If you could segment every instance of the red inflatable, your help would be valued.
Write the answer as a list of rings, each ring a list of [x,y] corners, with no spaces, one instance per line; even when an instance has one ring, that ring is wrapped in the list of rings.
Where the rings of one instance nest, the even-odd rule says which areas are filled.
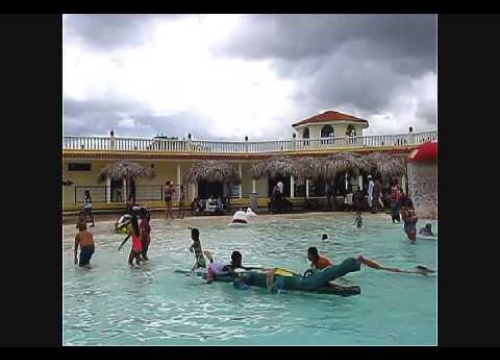
[[[421,145],[410,154],[408,158],[409,162],[432,161],[437,161],[438,151],[438,140],[432,140],[434,141],[427,142]]]

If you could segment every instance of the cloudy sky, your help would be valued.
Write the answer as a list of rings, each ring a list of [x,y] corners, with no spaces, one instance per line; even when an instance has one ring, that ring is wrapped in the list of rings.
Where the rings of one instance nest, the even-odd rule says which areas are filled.
[[[437,127],[437,17],[433,15],[63,15],[63,61],[64,135],[105,135],[114,128],[116,136],[147,137],[160,134],[183,137],[190,131],[197,139],[243,139],[246,134],[251,140],[291,139],[293,131],[291,124],[326,110],[336,110],[366,119],[371,123],[365,134],[406,133],[410,124],[417,132]]]

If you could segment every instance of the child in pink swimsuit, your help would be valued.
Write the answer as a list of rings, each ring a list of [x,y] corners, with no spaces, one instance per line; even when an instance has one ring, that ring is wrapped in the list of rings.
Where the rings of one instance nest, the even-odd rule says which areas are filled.
[[[141,234],[139,226],[137,217],[133,215],[131,222],[131,229],[128,235],[123,241],[118,249],[119,252],[123,246],[128,240],[132,236],[132,248],[128,260],[129,265],[133,267],[137,267],[141,263],[142,259],[141,260],[141,255],[143,248],[141,238]],[[135,266],[133,261],[135,258]]]

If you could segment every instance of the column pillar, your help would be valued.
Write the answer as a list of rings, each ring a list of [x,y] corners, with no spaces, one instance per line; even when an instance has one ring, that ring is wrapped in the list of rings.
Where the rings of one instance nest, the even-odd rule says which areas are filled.
[[[306,179],[306,183],[305,184],[306,188],[305,192],[306,190],[306,198],[309,198],[309,179]]]
[[[238,167],[239,174],[241,181],[241,182],[239,186],[239,199],[242,199],[242,183],[243,179],[242,172],[242,164],[240,163],[239,162]]]
[[[361,174],[359,174],[358,177],[358,182],[360,191],[363,191],[363,178]]]
[[[294,199],[293,198],[295,197],[294,190],[294,177],[292,174],[290,177],[290,198]]]
[[[407,194],[406,187],[406,177],[403,173],[401,180],[401,188],[404,193]]]
[[[256,193],[256,180],[254,179],[252,179],[252,193]]]
[[[193,201],[197,195],[196,194],[196,185],[195,183],[191,183],[191,201]]]
[[[181,168],[180,163],[177,163],[177,185],[180,186],[181,184]],[[177,191],[181,191],[179,190],[181,189],[177,190]]]
[[[106,180],[106,203],[111,203],[111,178],[108,176]]]
[[[127,182],[125,178],[123,180],[123,199],[122,199],[124,203],[127,203]]]

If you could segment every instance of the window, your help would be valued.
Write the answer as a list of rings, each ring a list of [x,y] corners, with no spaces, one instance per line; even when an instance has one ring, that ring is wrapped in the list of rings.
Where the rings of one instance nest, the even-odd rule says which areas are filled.
[[[92,169],[92,167],[90,163],[69,163],[68,166],[68,171],[91,171]]]
[[[323,145],[328,144],[333,144],[334,142],[334,138],[333,140],[334,135],[334,131],[332,126],[330,125],[326,125],[322,127],[321,132],[321,138],[332,138],[327,140],[322,140],[321,142]]]
[[[322,127],[321,132],[321,137],[323,138],[327,138],[334,137],[334,131],[332,126],[330,125],[326,125]]]
[[[309,128],[306,127],[303,131],[303,139],[309,139],[310,135]]]

